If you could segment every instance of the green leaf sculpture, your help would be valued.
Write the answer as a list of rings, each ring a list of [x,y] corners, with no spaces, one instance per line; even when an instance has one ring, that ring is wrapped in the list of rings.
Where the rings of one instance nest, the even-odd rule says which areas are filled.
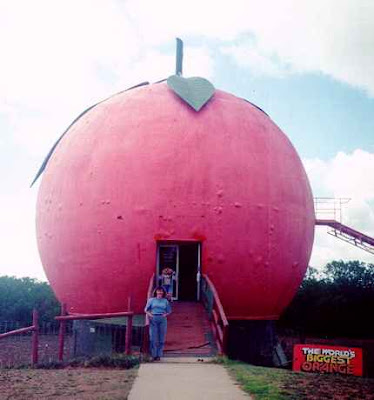
[[[176,75],[172,75],[167,79],[167,83],[170,89],[172,89],[177,95],[197,112],[211,99],[214,94],[215,90],[214,86],[207,80],[203,78],[197,77],[186,78]]]

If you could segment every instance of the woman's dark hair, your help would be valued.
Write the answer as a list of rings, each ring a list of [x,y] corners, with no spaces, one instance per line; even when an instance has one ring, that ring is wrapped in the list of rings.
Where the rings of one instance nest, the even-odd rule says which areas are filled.
[[[163,292],[163,296],[161,297],[165,298],[167,294],[165,290],[162,286],[159,286],[155,288],[153,292],[153,297],[156,297],[157,295],[157,291],[161,291]]]

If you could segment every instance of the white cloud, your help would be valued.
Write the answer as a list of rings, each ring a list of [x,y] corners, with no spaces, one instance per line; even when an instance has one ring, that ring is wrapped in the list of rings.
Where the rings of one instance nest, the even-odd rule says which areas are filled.
[[[186,77],[195,76],[201,76],[210,79],[214,76],[214,66],[212,56],[209,49],[205,47],[187,47],[184,51],[183,73]]]
[[[246,45],[241,49],[242,53],[257,51],[262,56],[266,56],[270,61],[276,59],[278,68],[290,68],[294,73],[321,72],[336,79],[365,90],[372,96],[374,95],[374,3],[370,1],[361,1],[341,0],[305,2],[296,0],[288,0],[280,2],[264,2],[271,7],[255,8],[254,13],[256,17],[250,20],[249,30],[253,33],[256,39],[256,48]]]
[[[25,276],[35,277],[42,280],[46,280],[44,272],[39,258],[36,241],[35,224],[35,214],[36,190],[32,191],[26,186],[22,189],[19,189],[16,193],[7,196],[2,194],[0,198],[0,218],[2,222],[2,228],[0,231],[1,253],[2,260],[1,265],[1,275],[7,275],[20,277]]]
[[[2,33],[0,42],[3,53],[7,56],[2,58],[0,87],[2,95],[16,101],[21,98],[24,103],[28,99],[35,107],[42,102],[43,106],[57,107],[60,103],[59,99],[68,98],[74,102],[83,95],[87,97],[87,93],[96,93],[102,81],[96,79],[97,68],[106,63],[116,64],[121,56],[133,56],[136,51],[136,39],[127,28],[128,24],[121,25],[122,16],[111,7],[102,7],[99,2],[66,2],[60,3],[44,1],[24,2],[9,2],[1,14],[0,23]]]
[[[149,44],[158,44],[169,41],[171,37],[195,35],[218,39],[222,42],[224,51],[231,53],[240,64],[250,64],[255,73],[273,74],[279,76],[280,71],[289,70],[295,73],[320,72],[356,87],[363,89],[373,97],[374,93],[374,2],[370,0],[328,0],[303,1],[297,0],[264,0],[260,2],[256,0],[235,0],[220,3],[212,0],[201,1],[191,0],[184,7],[182,3],[172,0],[157,2],[142,0],[131,0],[126,3],[125,9],[136,23],[143,41]],[[246,37],[252,39],[243,44],[238,44],[237,41]]]
[[[116,85],[119,89],[131,86],[130,81],[136,84],[144,81],[155,82],[166,78],[175,73],[175,56],[171,54],[164,54],[159,51],[151,49],[145,51],[139,58],[122,66],[123,76]],[[213,61],[208,49],[197,47],[190,47],[184,50],[183,75],[187,76],[203,76],[207,78],[212,77],[214,68]]]
[[[306,169],[315,194],[320,192],[320,196],[343,197],[350,197],[357,200],[368,202],[374,199],[374,174],[371,172],[374,171],[374,154],[357,148],[356,150],[348,154],[340,152],[332,159],[325,161],[319,159],[303,160]]]
[[[280,78],[289,73],[290,67],[281,63],[271,55],[265,53],[259,49],[255,43],[244,45],[234,45],[224,46],[221,48],[221,52],[232,57],[239,66],[244,67],[249,67],[252,75],[277,77]]]
[[[0,3],[0,46],[3,56],[0,65],[0,113],[11,119],[12,139],[15,145],[21,146],[33,156],[38,155],[42,157],[51,145],[76,116],[89,106],[117,92],[146,80],[151,82],[166,78],[174,73],[175,65],[174,51],[168,55],[155,48],[143,37],[144,32],[140,29],[137,16],[132,16],[123,3],[115,1],[66,1],[60,3],[36,0],[32,3],[25,1],[4,3]],[[206,48],[194,46],[186,50],[185,67],[186,74],[197,74],[209,77],[213,74],[212,58]],[[169,43],[174,40],[175,34],[165,38]]]
[[[303,161],[311,183],[315,197],[348,198],[352,199],[347,203],[342,205],[341,222],[346,225],[374,238],[374,154],[358,149],[349,154],[339,152],[334,158],[327,161],[316,159]],[[316,227],[315,243],[310,264],[319,267],[334,259],[357,259],[367,262],[374,263],[374,256],[349,244],[340,241],[326,233],[329,228],[323,227]],[[317,212],[317,218],[334,218],[334,213],[321,214]],[[335,212],[335,218],[340,220],[340,212]]]
[[[201,1],[191,0],[186,4],[172,0],[157,2],[148,0],[110,1],[75,1],[53,2],[36,0],[31,3],[26,1],[2,3],[0,17],[0,43],[3,53],[0,82],[1,91],[16,93],[35,99],[48,95],[48,99],[68,96],[75,91],[77,98],[82,93],[95,95],[106,91],[105,84],[95,79],[99,70],[106,70],[123,77],[134,69],[128,66],[142,59],[149,60],[145,53],[153,47],[170,43],[175,36],[218,39],[221,44],[219,48],[230,54],[241,64],[250,65],[255,73],[280,76],[287,72],[320,72],[364,90],[374,96],[374,2],[370,0],[332,0],[328,1],[272,0],[235,0],[219,3],[212,0]],[[17,83],[10,79],[10,75],[17,75]],[[40,91],[41,81],[45,87]],[[154,61],[151,68],[157,68]]]
[[[346,261],[353,260],[360,260],[360,261],[373,264],[374,263],[374,259],[373,255],[361,249],[336,238],[334,236],[327,234],[328,228],[324,227],[316,227],[315,240],[311,258],[309,265],[319,269],[328,263],[334,260],[342,260]]]

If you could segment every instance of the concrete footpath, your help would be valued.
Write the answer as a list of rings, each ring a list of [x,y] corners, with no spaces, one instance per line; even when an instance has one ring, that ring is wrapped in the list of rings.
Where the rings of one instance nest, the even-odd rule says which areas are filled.
[[[171,358],[167,358],[160,362],[142,364],[139,369],[137,377],[129,395],[127,400],[195,400],[248,400],[252,398],[244,393],[237,384],[229,375],[225,368],[220,365],[207,362],[198,362],[197,359],[187,358],[183,359]]]

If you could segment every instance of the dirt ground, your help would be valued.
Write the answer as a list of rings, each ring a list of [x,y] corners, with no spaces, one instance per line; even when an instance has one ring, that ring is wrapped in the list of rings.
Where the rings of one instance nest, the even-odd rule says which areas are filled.
[[[19,335],[17,336],[8,337],[1,340],[0,351],[0,368],[7,367],[13,367],[30,364],[31,360],[31,353],[32,349],[31,344],[31,335]],[[39,363],[46,363],[58,360],[58,335],[39,335]],[[72,336],[65,337],[64,356],[64,360],[71,358],[73,351],[73,340]]]
[[[329,375],[324,375],[308,373],[294,373],[284,380],[281,386],[282,390],[286,397],[294,399],[317,400],[325,399],[344,400],[374,400],[374,379],[349,376]]]
[[[28,369],[22,370],[0,370],[0,396],[2,400],[19,399],[71,399],[75,398],[81,400],[90,399],[126,399],[132,386],[134,380],[137,374],[137,369],[125,370],[103,369],[66,368],[68,369],[56,370]]]
[[[0,396],[1,400],[48,399],[77,399],[88,400],[109,399],[113,400],[126,399],[131,389],[134,380],[137,374],[137,369],[125,370],[86,368],[68,368],[60,370],[26,369],[22,370],[12,369],[8,370],[0,369]],[[374,379],[300,373],[294,373],[290,371],[250,366],[250,374],[275,384],[280,390],[281,398],[293,400],[319,400],[323,399],[346,400],[374,400]],[[263,397],[255,395],[254,398],[267,399],[274,397]]]

